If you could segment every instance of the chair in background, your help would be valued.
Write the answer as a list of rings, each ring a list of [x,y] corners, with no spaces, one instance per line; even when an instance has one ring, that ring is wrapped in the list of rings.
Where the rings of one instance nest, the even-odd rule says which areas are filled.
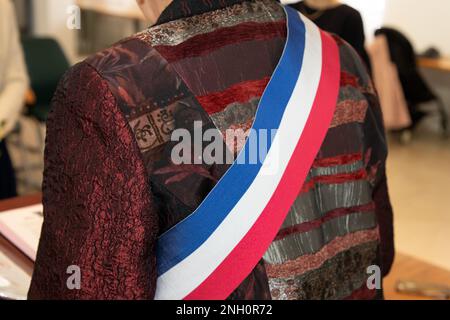
[[[28,115],[34,118],[40,122],[45,122],[50,108],[50,104],[59,81],[64,73],[67,71],[70,65],[62,49],[56,40],[49,38],[30,38],[22,38],[22,45],[25,53],[25,57],[32,88],[36,97],[36,103],[28,108]]]
[[[384,35],[388,41],[389,49],[392,61],[397,67],[400,80],[408,106],[412,121],[411,127],[406,129],[414,129],[427,113],[420,110],[419,106],[426,103],[434,102],[440,117],[440,123],[443,133],[447,136],[449,132],[449,118],[447,110],[442,100],[428,85],[420,73],[417,63],[417,56],[411,43],[401,32],[391,28],[381,28],[375,32],[375,36]]]
[[[22,39],[22,44],[25,56],[26,63],[30,79],[31,88],[35,96],[34,103],[27,106],[25,116],[31,119],[36,125],[36,137],[38,142],[38,146],[31,146],[23,141],[24,139],[17,139],[13,143],[22,153],[41,154],[45,143],[45,139],[42,130],[42,125],[45,124],[50,108],[51,101],[59,81],[63,75],[69,68],[69,62],[58,42],[50,38],[43,38],[27,37]],[[19,174],[19,182],[30,188],[36,189],[40,189],[40,185],[37,185],[27,178],[29,171],[42,170],[42,162],[40,163],[27,163],[16,169]],[[23,130],[19,125],[18,133]]]

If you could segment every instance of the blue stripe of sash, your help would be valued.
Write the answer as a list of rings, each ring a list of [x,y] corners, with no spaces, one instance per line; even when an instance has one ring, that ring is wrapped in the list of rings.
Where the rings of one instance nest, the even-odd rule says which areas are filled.
[[[259,161],[255,164],[250,164],[243,158],[250,153],[249,141],[247,140],[244,151],[239,154],[238,158],[198,208],[189,216],[160,237],[157,244],[157,263],[158,275],[162,275],[191,254],[204,243],[223,221],[248,189],[261,169],[263,161]],[[266,129],[269,133],[273,129],[278,129],[285,110],[299,77],[302,66],[305,46],[305,26],[297,11],[286,6],[288,33],[285,49],[278,65],[261,99],[253,126],[254,130]],[[267,144],[270,149],[272,140],[268,139]]]

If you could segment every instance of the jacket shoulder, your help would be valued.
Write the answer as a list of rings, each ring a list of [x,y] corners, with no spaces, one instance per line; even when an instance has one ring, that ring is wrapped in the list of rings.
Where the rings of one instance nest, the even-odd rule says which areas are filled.
[[[49,128],[55,127],[61,122],[67,121],[68,118],[75,119],[83,123],[95,123],[106,132],[110,131],[107,124],[109,116],[118,117],[119,113],[113,96],[108,85],[95,69],[85,62],[80,62],[69,69],[60,80],[56,91],[53,97],[47,123]]]
[[[107,83],[116,100],[119,107],[126,117],[130,117],[132,113],[160,102],[166,95],[170,96],[179,86],[180,80],[176,73],[171,69],[168,63],[149,42],[144,37],[149,31],[142,32],[121,41],[111,47],[100,52],[86,59],[85,62],[94,68]]]
[[[126,72],[129,68],[137,67],[145,62],[149,62],[144,58],[150,58],[153,54],[153,59],[157,61],[163,59],[155,55],[153,47],[146,41],[142,38],[142,33],[139,33],[120,41],[108,48],[94,54],[87,58],[84,62],[96,69],[99,74],[104,75],[115,73]]]

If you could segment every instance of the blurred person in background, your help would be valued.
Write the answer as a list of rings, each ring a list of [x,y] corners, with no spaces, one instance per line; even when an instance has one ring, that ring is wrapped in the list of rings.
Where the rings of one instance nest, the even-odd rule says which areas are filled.
[[[365,48],[365,36],[364,25],[361,14],[355,9],[345,4],[343,4],[338,0],[305,0],[298,3],[291,4],[291,6],[300,11],[319,26],[323,30],[336,34],[349,43],[358,53],[364,61],[369,69],[371,69],[370,59]]]
[[[383,297],[382,288],[367,287],[367,267],[380,266],[379,280],[390,271],[394,254],[391,209],[385,174],[387,148],[378,100],[365,67],[353,49],[338,37],[323,32],[292,8],[281,6],[276,0],[176,0],[172,1],[140,0],[139,4],[154,26],[88,58],[71,69],[60,83],[47,124],[46,154],[43,189],[44,221],[29,297],[33,299],[291,299],[378,299]],[[271,154],[289,157],[294,171],[277,170],[254,183],[247,167],[221,162],[176,164],[172,156],[177,143],[172,136],[174,131],[193,134],[199,121],[203,130],[212,130],[218,134],[217,142],[236,157],[244,146],[225,137],[228,130],[239,131],[245,140],[253,127],[279,126],[286,136],[277,133],[281,146]],[[75,290],[67,287],[68,266],[76,266],[82,274]],[[259,220],[248,229],[250,215],[255,215],[273,199],[279,199],[268,209],[265,224]],[[299,142],[307,110],[315,110],[304,140]],[[217,229],[215,222],[225,214],[228,224],[221,220]],[[301,151],[292,156],[284,146]],[[230,210],[237,207],[241,207],[237,215],[229,215]],[[280,192],[272,192],[275,184],[284,189]]]
[[[14,170],[7,149],[5,139],[9,133],[13,130],[16,125],[24,105],[25,97],[28,86],[28,78],[22,50],[19,39],[19,32],[14,9],[10,0],[0,0],[0,199],[8,198],[16,196],[16,186]]]
[[[389,49],[389,44],[385,35],[378,35],[370,45],[368,51],[372,64],[372,71],[373,78],[380,100],[381,105],[383,112],[384,123],[386,130],[396,132],[401,132],[411,127],[413,123],[408,108],[408,104],[404,94],[397,67],[392,61]],[[402,135],[405,142],[409,140],[408,133]]]

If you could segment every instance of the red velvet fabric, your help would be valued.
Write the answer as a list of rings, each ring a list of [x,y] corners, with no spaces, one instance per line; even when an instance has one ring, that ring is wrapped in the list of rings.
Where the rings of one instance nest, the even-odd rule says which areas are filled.
[[[44,213],[45,217],[40,245],[29,295],[33,299],[152,299],[156,285],[154,244],[158,233],[158,218],[153,207],[145,169],[132,133],[123,116],[116,106],[115,100],[105,82],[92,67],[83,62],[71,70],[59,87],[54,98],[52,111],[49,115],[43,191]],[[81,290],[70,290],[66,284],[68,277],[67,270],[72,264],[81,268]]]

